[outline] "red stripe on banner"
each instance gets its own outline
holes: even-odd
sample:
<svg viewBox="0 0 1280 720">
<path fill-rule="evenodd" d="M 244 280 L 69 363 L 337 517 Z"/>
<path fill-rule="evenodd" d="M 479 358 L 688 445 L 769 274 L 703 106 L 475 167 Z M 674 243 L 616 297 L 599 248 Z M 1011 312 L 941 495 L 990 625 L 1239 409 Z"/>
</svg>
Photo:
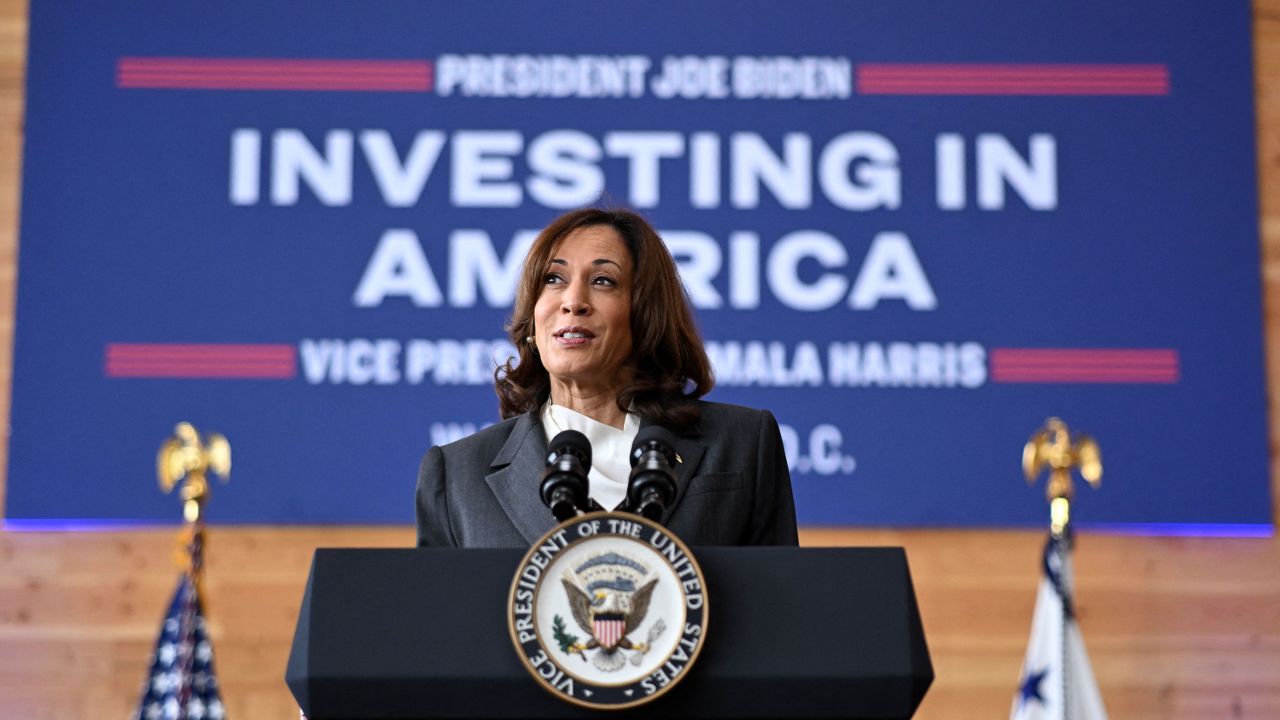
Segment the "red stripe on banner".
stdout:
<svg viewBox="0 0 1280 720">
<path fill-rule="evenodd" d="M 923 75 L 943 77 L 967 77 L 974 76 L 995 77 L 1006 76 L 1023 77 L 1154 78 L 1168 79 L 1168 67 L 1161 64 L 1050 64 L 1012 64 L 998 63 L 976 64 L 884 63 L 859 63 L 858 70 L 868 75 L 882 77 L 915 77 Z"/>
<path fill-rule="evenodd" d="M 296 376 L 296 350 L 292 345 L 274 344 L 133 344 L 111 343 L 106 348 L 105 374 L 110 377 L 203 378 L 247 378 L 288 379 Z"/>
<path fill-rule="evenodd" d="M 180 365 L 167 366 L 163 365 L 142 364 L 138 365 L 108 365 L 106 373 L 108 377 L 124 378 L 181 378 L 189 379 L 210 378 L 263 379 L 292 379 L 296 374 L 293 366 L 264 365 Z"/>
<path fill-rule="evenodd" d="M 1124 65 L 1080 64 L 919 64 L 915 63 L 893 64 L 863 63 L 855 67 L 855 83 L 859 94 L 974 94 L 997 95 L 1168 95 L 1170 88 L 1168 66 L 1146 64 Z"/>
<path fill-rule="evenodd" d="M 1043 84 L 1019 84 L 995 85 L 988 83 L 963 84 L 950 83 L 945 86 L 934 84 L 864 84 L 859 86 L 859 93 L 867 95 L 945 95 L 1000 96 L 1004 95 L 1037 96 L 1113 96 L 1166 95 L 1167 91 L 1163 88 L 1138 86 L 1121 86 L 1077 85 L 1047 86 Z"/>
<path fill-rule="evenodd" d="M 134 89 L 240 90 L 332 91 L 351 91 L 422 92 L 429 88 L 416 86 L 408 87 L 402 82 L 379 80 L 303 80 L 294 78 L 276 79 L 260 78 L 246 79 L 224 78 L 199 78 L 182 77 L 178 78 L 146 78 L 132 79 L 121 83 L 120 87 Z"/>
<path fill-rule="evenodd" d="M 1116 366 L 1091 366 L 1053 365 L 1039 366 L 993 365 L 992 370 L 997 373 L 1002 373 L 1006 375 L 1017 374 L 1028 376 L 1037 375 L 1050 376 L 1072 374 L 1082 376 L 1092 374 L 1104 374 L 1116 376 L 1127 374 L 1132 375 L 1153 375 L 1176 377 L 1179 371 L 1179 367 L 1143 366 L 1130 367 Z"/>
<path fill-rule="evenodd" d="M 1099 349 L 1077 348 L 995 348 L 991 352 L 993 363 L 1008 364 L 1065 364 L 1156 365 L 1177 365 L 1179 361 L 1177 349 Z"/>
<path fill-rule="evenodd" d="M 993 382 L 1018 383 L 1175 383 L 1181 378 L 1178 351 L 1171 349 L 1138 349 L 994 348 L 991 353 L 991 376 Z"/>
<path fill-rule="evenodd" d="M 351 90 L 429 92 L 433 87 L 433 67 L 430 61 L 335 60 L 284 59 L 124 57 L 117 62 L 117 86 L 123 88 L 182 89 L 216 89 Z"/>
<path fill-rule="evenodd" d="M 402 73 L 415 74 L 430 66 L 429 61 L 415 60 L 403 60 L 335 59 L 243 58 L 164 57 L 121 57 L 118 63 L 121 70 L 170 70 L 174 69 L 196 71 L 262 71 L 274 73 L 293 72 L 314 72 L 332 74 L 355 72 Z"/>
<path fill-rule="evenodd" d="M 1071 86 L 1049 87 L 1042 84 L 1028 85 L 1008 85 L 974 84 L 970 85 L 950 84 L 944 87 L 935 84 L 909 85 L 898 84 L 892 85 L 865 84 L 859 86 L 859 93 L 866 95 L 933 95 L 982 96 L 1109 96 L 1167 95 L 1166 89 L 1131 86 Z"/>
<path fill-rule="evenodd" d="M 206 359 L 215 357 L 275 359 L 292 361 L 296 356 L 295 346 L 284 344 L 140 344 L 109 343 L 106 350 L 108 358 L 176 358 L 191 357 L 197 359 Z"/>
<path fill-rule="evenodd" d="M 1026 384 L 1049 385 L 1173 385 L 1178 383 L 1178 377 L 1155 376 L 1151 377 L 1133 376 L 1095 376 L 1081 377 L 1069 375 L 1039 376 L 1025 376 L 1002 374 L 993 374 L 991 380 L 995 384 Z"/>
</svg>

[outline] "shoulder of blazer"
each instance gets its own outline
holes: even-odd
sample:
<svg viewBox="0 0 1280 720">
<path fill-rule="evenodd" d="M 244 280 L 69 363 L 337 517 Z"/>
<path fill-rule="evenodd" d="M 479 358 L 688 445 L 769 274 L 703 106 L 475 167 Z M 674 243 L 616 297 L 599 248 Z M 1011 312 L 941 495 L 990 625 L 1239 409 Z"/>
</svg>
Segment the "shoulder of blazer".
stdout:
<svg viewBox="0 0 1280 720">
<path fill-rule="evenodd" d="M 700 401 L 701 416 L 697 426 L 697 431 L 703 434 L 715 434 L 731 428 L 737 430 L 750 429 L 754 431 L 759 428 L 766 411 L 743 406 L 723 403 Z"/>
<path fill-rule="evenodd" d="M 504 420 L 451 443 L 441 446 L 441 450 L 449 458 L 465 459 L 469 464 L 495 468 L 509 464 L 528 433 L 535 431 L 542 432 L 535 414 L 530 412 Z"/>
</svg>

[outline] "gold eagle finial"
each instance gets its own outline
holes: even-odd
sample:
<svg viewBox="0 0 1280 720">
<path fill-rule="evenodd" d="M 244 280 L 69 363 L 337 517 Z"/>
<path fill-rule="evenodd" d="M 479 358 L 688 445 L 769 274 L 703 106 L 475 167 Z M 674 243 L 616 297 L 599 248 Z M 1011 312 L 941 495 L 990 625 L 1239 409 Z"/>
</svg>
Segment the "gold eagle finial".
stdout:
<svg viewBox="0 0 1280 720">
<path fill-rule="evenodd" d="M 1045 468 L 1049 469 L 1049 478 L 1046 488 L 1046 495 L 1051 505 L 1051 529 L 1057 535 L 1063 534 L 1069 522 L 1069 506 L 1074 494 L 1071 470 L 1078 468 L 1081 476 L 1095 489 L 1101 484 L 1102 464 L 1100 448 L 1094 439 L 1084 433 L 1076 433 L 1074 438 L 1065 423 L 1057 417 L 1050 417 L 1039 431 L 1033 434 L 1024 447 L 1022 461 L 1023 471 L 1028 483 L 1032 485 Z"/>
<path fill-rule="evenodd" d="M 173 435 L 164 441 L 157 455 L 157 472 L 159 485 L 167 493 L 182 482 L 180 493 L 184 501 L 184 518 L 192 524 L 201 520 L 201 512 L 209 490 L 207 475 L 211 472 L 224 483 L 228 482 L 231 465 L 231 450 L 227 439 L 219 433 L 209 433 L 202 438 L 194 426 L 186 422 L 179 422 L 175 428 Z"/>
</svg>

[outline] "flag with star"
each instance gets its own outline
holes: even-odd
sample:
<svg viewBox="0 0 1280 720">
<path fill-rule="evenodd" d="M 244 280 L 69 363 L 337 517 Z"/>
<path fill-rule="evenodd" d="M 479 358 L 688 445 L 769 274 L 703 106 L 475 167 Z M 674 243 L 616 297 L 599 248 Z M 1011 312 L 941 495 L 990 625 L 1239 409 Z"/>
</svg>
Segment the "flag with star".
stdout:
<svg viewBox="0 0 1280 720">
<path fill-rule="evenodd" d="M 1107 716 L 1075 617 L 1071 591 L 1070 536 L 1051 535 L 1044 550 L 1043 567 L 1032 624 L 1031 636 L 1020 674 L 1019 685 L 1012 704 L 1011 720 L 1106 720 Z"/>
<path fill-rule="evenodd" d="M 198 575 L 202 532 L 196 531 L 192 543 L 192 564 L 196 572 L 183 572 L 162 626 L 138 706 L 132 720 L 224 720 L 225 714 L 214 669 L 213 650 L 208 634 L 199 590 Z"/>
</svg>

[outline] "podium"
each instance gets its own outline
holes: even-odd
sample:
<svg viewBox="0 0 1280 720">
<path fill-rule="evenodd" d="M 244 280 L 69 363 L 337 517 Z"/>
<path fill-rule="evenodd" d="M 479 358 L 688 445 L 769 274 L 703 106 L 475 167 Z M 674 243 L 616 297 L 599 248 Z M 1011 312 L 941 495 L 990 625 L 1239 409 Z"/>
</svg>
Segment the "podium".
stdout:
<svg viewBox="0 0 1280 720">
<path fill-rule="evenodd" d="M 516 549 L 319 549 L 315 553 L 286 672 L 287 685 L 310 720 L 421 718 L 567 718 L 588 716 L 690 718 L 908 718 L 914 713 L 934 677 L 904 552 L 899 548 L 694 547 L 707 587 L 709 614 L 705 648 L 686 678 L 669 693 L 642 707 L 618 711 L 591 710 L 567 704 L 540 688 L 519 661 L 505 622 L 508 591 L 524 551 Z"/>
</svg>

